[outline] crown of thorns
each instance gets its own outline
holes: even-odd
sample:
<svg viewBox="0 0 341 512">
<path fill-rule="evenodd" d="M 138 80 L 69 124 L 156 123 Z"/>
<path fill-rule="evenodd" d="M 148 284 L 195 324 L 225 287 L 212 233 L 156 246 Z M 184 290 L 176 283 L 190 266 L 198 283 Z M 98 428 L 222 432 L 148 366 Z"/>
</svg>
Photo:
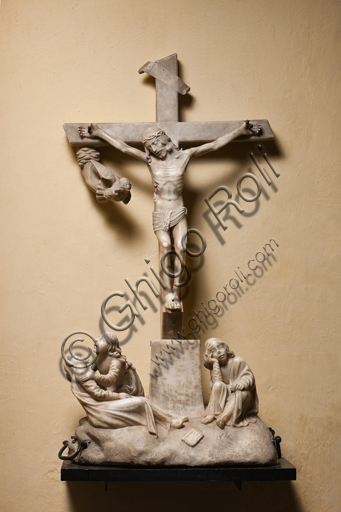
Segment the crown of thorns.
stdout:
<svg viewBox="0 0 341 512">
<path fill-rule="evenodd" d="M 162 130 L 158 130 L 146 136 L 142 139 L 142 143 L 144 144 L 148 141 L 152 139 L 161 135 L 166 135 L 166 133 Z"/>
</svg>

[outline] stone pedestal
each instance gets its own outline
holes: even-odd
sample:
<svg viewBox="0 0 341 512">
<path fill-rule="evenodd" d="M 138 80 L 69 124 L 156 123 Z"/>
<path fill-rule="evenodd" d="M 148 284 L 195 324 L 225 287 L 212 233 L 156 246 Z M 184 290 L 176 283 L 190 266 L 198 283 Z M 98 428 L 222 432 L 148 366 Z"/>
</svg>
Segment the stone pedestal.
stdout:
<svg viewBox="0 0 341 512">
<path fill-rule="evenodd" d="M 201 367 L 200 352 L 200 340 L 151 340 L 151 365 L 149 395 L 151 401 L 171 414 L 176 416 L 201 417 L 204 411 L 204 405 L 202 393 Z"/>
<path fill-rule="evenodd" d="M 166 430 L 158 425 L 158 438 L 150 434 L 145 426 L 134 426 L 114 430 L 93 428 L 86 418 L 80 419 L 80 425 L 76 431 L 77 441 L 73 442 L 72 438 L 69 439 L 69 455 L 73 454 L 83 440 L 91 440 L 90 444 L 75 459 L 75 463 L 88 465 L 97 464 L 109 465 L 184 466 L 272 465 L 277 464 L 278 460 L 277 452 L 269 430 L 263 422 L 257 416 L 257 422 L 241 428 L 226 426 L 223 431 L 214 422 L 208 425 L 200 424 L 200 418 L 190 419 L 189 423 L 185 423 L 183 428 Z M 187 445 L 182 439 L 193 428 L 204 436 L 197 445 L 193 447 Z"/>
</svg>

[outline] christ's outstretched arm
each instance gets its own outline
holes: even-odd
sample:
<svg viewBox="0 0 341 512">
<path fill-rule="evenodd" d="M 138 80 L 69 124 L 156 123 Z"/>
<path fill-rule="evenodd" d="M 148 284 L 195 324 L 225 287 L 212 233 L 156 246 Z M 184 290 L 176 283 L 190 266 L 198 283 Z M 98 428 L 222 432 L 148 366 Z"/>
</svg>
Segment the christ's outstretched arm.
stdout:
<svg viewBox="0 0 341 512">
<path fill-rule="evenodd" d="M 258 134 L 262 131 L 260 125 L 256 125 L 254 126 L 247 121 L 245 121 L 239 128 L 218 138 L 215 141 L 204 144 L 200 146 L 191 148 L 187 150 L 191 158 L 196 158 L 205 154 L 212 151 L 215 151 L 223 147 L 236 138 L 243 135 L 248 136 L 246 135 Z"/>
<path fill-rule="evenodd" d="M 127 144 L 123 141 L 119 139 L 112 136 L 100 128 L 96 124 L 92 124 L 87 127 L 83 127 L 79 126 L 78 130 L 81 137 L 88 138 L 94 138 L 98 137 L 106 141 L 114 147 L 124 153 L 136 158 L 141 161 L 147 164 L 147 158 L 146 154 L 138 149 L 132 147 Z"/>
</svg>

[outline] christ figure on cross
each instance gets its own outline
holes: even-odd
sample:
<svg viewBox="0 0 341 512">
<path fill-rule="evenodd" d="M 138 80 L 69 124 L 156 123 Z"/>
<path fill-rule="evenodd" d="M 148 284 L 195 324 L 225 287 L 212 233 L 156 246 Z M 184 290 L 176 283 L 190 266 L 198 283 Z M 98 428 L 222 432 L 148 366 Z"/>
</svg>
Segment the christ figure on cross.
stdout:
<svg viewBox="0 0 341 512">
<path fill-rule="evenodd" d="M 178 148 L 161 128 L 148 128 L 143 136 L 144 152 L 129 145 L 118 138 L 114 137 L 94 124 L 84 127 L 79 126 L 78 130 L 81 138 L 101 138 L 122 152 L 134 157 L 147 164 L 149 170 L 151 174 L 154 190 L 153 230 L 158 238 L 161 262 L 165 262 L 173 249 L 183 269 L 185 254 L 185 242 L 187 234 L 187 222 L 186 218 L 187 210 L 184 204 L 182 194 L 185 172 L 190 160 L 210 152 L 220 149 L 239 136 L 248 136 L 261 133 L 261 128 L 259 124 L 254 126 L 245 120 L 240 127 L 231 132 L 225 134 L 214 141 L 199 146 L 184 150 Z M 181 309 L 180 291 L 181 273 L 165 271 L 165 283 L 167 290 L 165 297 L 165 308 L 169 312 Z M 110 194 L 110 189 L 105 193 Z"/>
</svg>

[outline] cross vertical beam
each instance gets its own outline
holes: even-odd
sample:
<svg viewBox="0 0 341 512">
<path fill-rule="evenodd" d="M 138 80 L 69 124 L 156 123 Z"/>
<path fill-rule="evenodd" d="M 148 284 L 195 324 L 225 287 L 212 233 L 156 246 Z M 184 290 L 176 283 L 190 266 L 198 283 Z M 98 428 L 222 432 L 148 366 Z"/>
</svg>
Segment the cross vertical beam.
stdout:
<svg viewBox="0 0 341 512">
<path fill-rule="evenodd" d="M 156 122 L 161 124 L 169 122 L 178 123 L 179 119 L 178 91 L 156 77 Z M 164 304 L 164 300 L 166 292 L 160 285 L 160 296 L 162 300 L 160 309 L 161 333 L 161 339 L 172 339 L 178 337 L 178 333 L 182 334 L 183 316 L 183 310 L 171 312 L 166 311 Z M 164 69 L 178 76 L 178 64 L 177 53 L 171 55 L 155 62 Z M 159 268 L 160 274 L 162 273 L 160 249 L 159 250 Z M 173 134 L 172 139 L 175 144 L 178 144 L 178 138 Z"/>
</svg>

